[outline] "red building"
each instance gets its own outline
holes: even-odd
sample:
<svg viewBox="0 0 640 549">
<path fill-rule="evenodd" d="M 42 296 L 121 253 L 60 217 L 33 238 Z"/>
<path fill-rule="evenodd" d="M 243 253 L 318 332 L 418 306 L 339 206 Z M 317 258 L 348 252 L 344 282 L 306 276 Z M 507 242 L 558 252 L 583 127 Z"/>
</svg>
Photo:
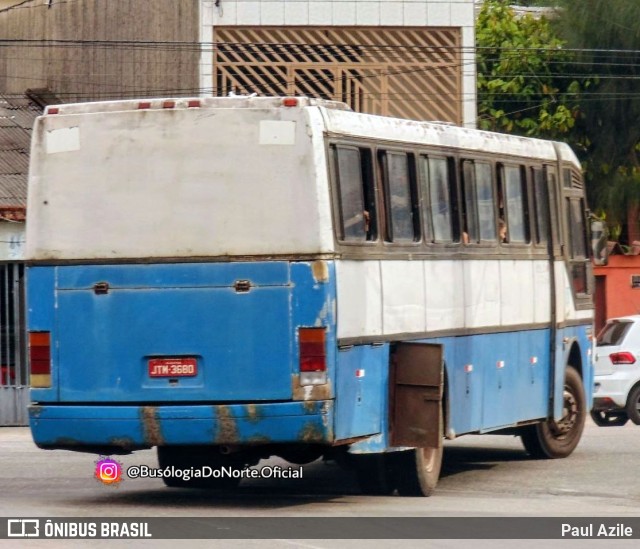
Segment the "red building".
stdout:
<svg viewBox="0 0 640 549">
<path fill-rule="evenodd" d="M 593 268 L 596 279 L 596 317 L 595 322 L 597 332 L 604 324 L 607 318 L 636 314 L 640 314 L 640 245 L 631 247 L 631 252 L 624 255 L 618 245 L 611 252 L 608 265 Z"/>
</svg>

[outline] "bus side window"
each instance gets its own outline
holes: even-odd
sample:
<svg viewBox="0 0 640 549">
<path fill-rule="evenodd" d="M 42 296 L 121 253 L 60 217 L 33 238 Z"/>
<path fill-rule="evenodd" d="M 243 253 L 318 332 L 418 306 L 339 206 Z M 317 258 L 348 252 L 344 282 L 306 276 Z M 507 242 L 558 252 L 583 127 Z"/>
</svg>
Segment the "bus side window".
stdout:
<svg viewBox="0 0 640 549">
<path fill-rule="evenodd" d="M 569 259 L 571 268 L 572 282 L 573 288 L 576 294 L 589 294 L 587 282 L 587 268 L 586 261 L 588 257 L 584 216 L 585 208 L 583 200 L 578 198 L 566 198 L 566 216 L 569 231 L 568 240 Z"/>
<path fill-rule="evenodd" d="M 496 227 L 492 168 L 489 163 L 469 160 L 464 160 L 462 174 L 463 179 L 462 186 L 464 197 L 464 229 L 467 235 L 467 242 L 471 243 L 484 242 L 494 242 L 496 238 Z"/>
<path fill-rule="evenodd" d="M 478 218 L 476 200 L 475 168 L 473 160 L 464 160 L 462 164 L 462 182 L 461 186 L 463 198 L 462 202 L 463 212 L 463 220 L 462 224 L 463 236 L 463 243 L 477 243 L 479 239 Z"/>
<path fill-rule="evenodd" d="M 423 196 L 426 197 L 425 206 L 429 215 L 424 215 L 427 222 L 427 234 L 429 239 L 437 243 L 446 243 L 454 241 L 455 217 L 456 213 L 455 206 L 452 202 L 456 199 L 452 194 L 454 185 L 452 185 L 449 159 L 442 157 L 420 156 L 421 172 L 421 183 L 423 190 Z"/>
<path fill-rule="evenodd" d="M 476 189 L 478 210 L 479 232 L 480 241 L 495 242 L 496 238 L 496 230 L 495 207 L 493 176 L 492 165 L 484 162 L 475 162 L 475 171 Z"/>
<path fill-rule="evenodd" d="M 559 210 L 557 195 L 558 189 L 558 178 L 554 169 L 547 166 L 545 170 L 547 177 L 549 196 L 549 202 L 551 221 L 551 233 L 550 237 L 554 244 L 554 254 L 559 245 L 560 235 L 560 222 L 561 214 Z"/>
<path fill-rule="evenodd" d="M 346 242 L 354 242 L 375 240 L 377 236 L 377 227 L 370 150 L 347 146 L 332 146 L 334 158 L 335 179 L 337 186 L 339 201 L 339 217 L 338 238 Z"/>
<path fill-rule="evenodd" d="M 379 154 L 382 166 L 386 221 L 386 239 L 390 242 L 411 242 L 418 241 L 420 236 L 419 217 L 415 184 L 412 167 L 413 156 L 406 153 L 384 151 Z"/>
<path fill-rule="evenodd" d="M 540 168 L 532 168 L 533 196 L 535 236 L 536 244 L 542 245 L 547 243 L 549 238 L 550 217 L 549 214 L 549 195 L 547 182 L 544 175 L 544 171 Z"/>
<path fill-rule="evenodd" d="M 501 179 L 502 195 L 504 202 L 504 208 L 506 216 L 507 232 L 507 242 L 512 243 L 526 243 L 530 242 L 529 228 L 527 210 L 526 180 L 521 166 L 502 165 L 500 168 Z"/>
</svg>

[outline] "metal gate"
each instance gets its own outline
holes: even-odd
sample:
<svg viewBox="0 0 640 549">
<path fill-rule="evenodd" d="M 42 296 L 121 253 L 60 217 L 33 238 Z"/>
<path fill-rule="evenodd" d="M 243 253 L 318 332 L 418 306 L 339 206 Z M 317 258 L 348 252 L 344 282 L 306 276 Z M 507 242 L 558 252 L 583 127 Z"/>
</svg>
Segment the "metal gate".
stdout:
<svg viewBox="0 0 640 549">
<path fill-rule="evenodd" d="M 24 264 L 12 263 L 1 263 L 0 268 L 0 426 L 28 425 L 27 408 L 29 396 L 27 361 L 27 350 L 25 333 Z"/>
<path fill-rule="evenodd" d="M 420 120 L 439 120 L 462 124 L 462 94 L 461 31 L 457 28 L 445 29 L 417 27 L 230 27 L 216 26 L 214 30 L 213 71 L 214 95 L 226 96 L 230 93 L 269 95 L 299 95 L 343 101 L 356 111 Z"/>
</svg>

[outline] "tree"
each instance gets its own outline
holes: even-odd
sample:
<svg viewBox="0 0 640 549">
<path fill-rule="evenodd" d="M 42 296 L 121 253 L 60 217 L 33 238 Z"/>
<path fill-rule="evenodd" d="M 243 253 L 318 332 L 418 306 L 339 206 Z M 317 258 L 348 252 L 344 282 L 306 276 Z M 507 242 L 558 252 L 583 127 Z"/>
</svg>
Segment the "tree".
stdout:
<svg viewBox="0 0 640 549">
<path fill-rule="evenodd" d="M 582 93 L 580 100 L 583 108 L 576 129 L 576 141 L 581 147 L 585 163 L 590 203 L 607 212 L 607 220 L 623 228 L 622 241 L 640 240 L 638 228 L 638 207 L 640 203 L 640 52 L 637 48 L 640 41 L 640 2 L 625 0 L 557 0 L 563 8 L 554 26 L 566 42 L 566 47 L 575 50 L 576 66 L 584 73 L 590 73 L 593 85 Z"/>
<path fill-rule="evenodd" d="M 537 18 L 527 14 L 517 17 L 507 0 L 486 0 L 477 18 L 476 29 L 478 79 L 478 124 L 480 128 L 541 137 L 554 138 L 568 134 L 572 129 L 579 114 L 577 95 L 581 87 L 581 81 L 566 78 L 573 55 L 563 49 L 564 42 L 559 38 L 546 18 Z"/>
</svg>

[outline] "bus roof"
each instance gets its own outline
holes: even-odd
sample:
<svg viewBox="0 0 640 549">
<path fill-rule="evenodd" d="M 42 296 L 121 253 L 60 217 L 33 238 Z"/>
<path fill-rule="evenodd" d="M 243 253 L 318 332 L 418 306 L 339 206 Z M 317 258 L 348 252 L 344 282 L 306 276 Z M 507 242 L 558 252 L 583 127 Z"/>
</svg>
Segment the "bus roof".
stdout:
<svg viewBox="0 0 640 549">
<path fill-rule="evenodd" d="M 580 167 L 578 160 L 568 144 L 461 127 L 447 122 L 418 121 L 353 112 L 348 105 L 342 102 L 304 97 L 267 97 L 238 95 L 226 97 L 158 98 L 80 103 L 48 106 L 44 115 L 63 114 L 67 115 L 82 114 L 92 114 L 141 110 L 176 109 L 243 109 L 269 109 L 299 107 L 321 108 L 327 129 L 330 134 L 419 144 L 461 148 L 466 150 L 491 152 L 517 156 L 527 156 L 553 161 L 559 157 Z"/>
<path fill-rule="evenodd" d="M 44 115 L 64 114 L 68 115 L 131 111 L 136 110 L 179 109 L 197 108 L 204 109 L 239 109 L 243 108 L 260 109 L 271 109 L 283 107 L 300 107 L 321 106 L 335 110 L 351 110 L 345 103 L 305 97 L 275 97 L 243 96 L 239 95 L 226 97 L 208 97 L 152 98 L 125 100 L 92 102 L 54 105 L 47 106 Z"/>
<path fill-rule="evenodd" d="M 515 156 L 536 158 L 549 161 L 556 161 L 559 157 L 580 167 L 579 162 L 570 147 L 564 143 L 478 130 L 440 122 L 416 121 L 325 108 L 321 109 L 325 119 L 326 129 L 330 134 L 392 141 L 433 146 L 449 147 L 478 152 L 487 152 Z"/>
</svg>

